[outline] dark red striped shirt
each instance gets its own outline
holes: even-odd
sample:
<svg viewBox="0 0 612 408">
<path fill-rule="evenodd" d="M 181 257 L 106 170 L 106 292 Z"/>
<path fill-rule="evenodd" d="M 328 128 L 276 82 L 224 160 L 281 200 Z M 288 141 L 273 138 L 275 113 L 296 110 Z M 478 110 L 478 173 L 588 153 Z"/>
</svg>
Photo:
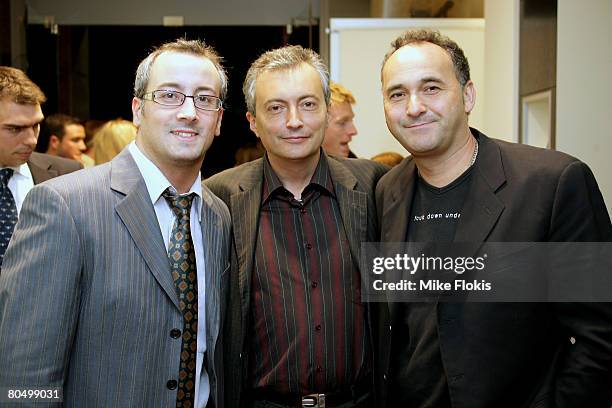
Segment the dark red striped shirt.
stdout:
<svg viewBox="0 0 612 408">
<path fill-rule="evenodd" d="M 309 185 L 303 190 L 301 202 L 285 189 L 266 158 L 264 164 L 264 176 L 260 217 L 255 256 L 254 272 L 252 276 L 249 365 L 249 382 L 252 390 L 264 389 L 282 394 L 304 394 L 339 390 L 352 384 L 364 374 L 369 356 L 365 327 L 365 308 L 360 299 L 360 277 L 356 261 L 352 259 L 326 158 L 322 156 Z"/>
</svg>

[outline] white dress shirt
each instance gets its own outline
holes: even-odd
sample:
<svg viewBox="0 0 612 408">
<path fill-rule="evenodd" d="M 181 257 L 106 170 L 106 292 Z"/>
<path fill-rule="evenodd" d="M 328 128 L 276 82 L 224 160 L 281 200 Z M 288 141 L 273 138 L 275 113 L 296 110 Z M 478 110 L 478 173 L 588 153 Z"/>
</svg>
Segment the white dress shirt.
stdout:
<svg viewBox="0 0 612 408">
<path fill-rule="evenodd" d="M 8 187 L 12 194 L 16 204 L 17 214 L 19 214 L 25 197 L 29 191 L 33 188 L 34 184 L 33 178 L 27 163 L 25 163 L 18 167 L 11 167 L 14 171 L 13 175 L 8 182 Z"/>
<path fill-rule="evenodd" d="M 198 297 L 198 317 L 195 398 L 195 407 L 202 408 L 206 407 L 210 392 L 210 387 L 208 373 L 203 369 L 204 355 L 206 350 L 205 279 L 205 272 L 204 253 L 201 226 L 202 188 L 199 173 L 188 193 L 195 193 L 190 214 L 190 227 L 196 258 Z M 156 165 L 142 153 L 135 142 L 131 142 L 128 148 L 144 180 L 153 205 L 164 241 L 165 247 L 168 248 L 171 234 L 176 217 L 167 201 L 162 194 L 171 184 Z"/>
</svg>

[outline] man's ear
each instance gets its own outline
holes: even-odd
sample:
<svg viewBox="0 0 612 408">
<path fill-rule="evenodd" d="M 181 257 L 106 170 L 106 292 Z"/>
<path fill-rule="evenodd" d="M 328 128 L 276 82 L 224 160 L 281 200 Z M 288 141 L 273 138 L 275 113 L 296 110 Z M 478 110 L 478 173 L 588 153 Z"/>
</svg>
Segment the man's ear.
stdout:
<svg viewBox="0 0 612 408">
<path fill-rule="evenodd" d="M 217 123 L 216 125 L 215 136 L 219 136 L 221 127 L 222 119 L 224 111 L 223 108 L 220 108 L 218 112 Z"/>
<path fill-rule="evenodd" d="M 467 114 L 469 114 L 475 106 L 476 92 L 473 82 L 470 79 L 463 88 L 463 95 L 464 109 Z"/>
<path fill-rule="evenodd" d="M 139 127 L 141 122 L 142 110 L 143 106 L 143 102 L 140 98 L 134 97 L 133 96 L 132 103 L 133 122 L 135 126 Z"/>
<path fill-rule="evenodd" d="M 254 115 L 249 112 L 246 113 L 246 118 L 249 122 L 250 128 L 257 137 L 259 137 L 256 126 L 256 119 L 255 115 Z"/>
<path fill-rule="evenodd" d="M 48 151 L 54 153 L 58 150 L 61 143 L 61 139 L 56 135 L 52 134 L 49 139 Z"/>
</svg>

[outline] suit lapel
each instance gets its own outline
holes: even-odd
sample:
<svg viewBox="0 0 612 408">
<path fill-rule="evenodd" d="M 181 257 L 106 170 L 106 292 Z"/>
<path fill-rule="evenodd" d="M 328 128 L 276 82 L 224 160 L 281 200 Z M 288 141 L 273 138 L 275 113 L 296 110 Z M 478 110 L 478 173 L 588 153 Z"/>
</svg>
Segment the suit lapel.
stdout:
<svg viewBox="0 0 612 408">
<path fill-rule="evenodd" d="M 159 284 L 178 309 L 178 299 L 175 287 L 169 269 L 170 268 L 167 253 L 153 206 L 144 181 L 136 164 L 129 153 L 127 148 L 111 162 L 111 189 L 126 195 L 116 206 L 115 210 L 125 225 L 135 244 L 141 253 L 145 262 Z"/>
<path fill-rule="evenodd" d="M 356 265 L 360 265 L 361 243 L 367 241 L 367 194 L 361 191 L 357 191 L 356 188 L 358 182 L 355 176 L 343 165 L 339 162 L 328 156 L 326 156 L 330 172 L 338 202 L 341 216 L 353 260 Z"/>
<path fill-rule="evenodd" d="M 207 350 L 211 351 L 208 356 L 212 358 L 212 351 L 219 335 L 220 321 L 221 314 L 219 309 L 221 305 L 220 293 L 221 289 L 221 281 L 223 270 L 227 263 L 219 259 L 219 254 L 226 253 L 221 246 L 225 243 L 223 227 L 219 214 L 213 210 L 213 201 L 212 194 L 204 184 L 202 190 L 202 218 L 201 222 L 202 238 L 204 250 L 205 274 L 205 288 L 206 330 L 211 340 L 207 344 Z"/>
<path fill-rule="evenodd" d="M 500 150 L 498 146 L 484 135 L 472 129 L 472 133 L 477 135 L 479 146 L 479 156 L 475 166 L 469 191 L 464 203 L 462 213 L 455 236 L 454 242 L 484 242 L 497 222 L 505 207 L 495 193 L 506 181 Z"/>
<path fill-rule="evenodd" d="M 239 285 L 241 305 L 242 327 L 246 327 L 246 322 L 249 310 L 252 273 L 260 210 L 263 178 L 263 159 L 254 162 L 249 172 L 242 177 L 237 192 L 230 197 L 230 211 L 232 215 L 232 223 L 237 255 Z"/>
<path fill-rule="evenodd" d="M 390 182 L 387 188 L 388 194 L 385 194 L 382 211 L 381 232 L 382 242 L 405 242 L 406 240 L 414 192 L 417 173 L 416 167 L 413 160 L 405 160 L 400 164 L 398 169 L 394 171 L 395 175 L 395 179 Z M 390 319 L 394 323 L 397 312 L 397 303 L 392 301 L 387 302 L 389 307 Z"/>
<path fill-rule="evenodd" d="M 387 189 L 389 193 L 385 195 L 384 204 L 382 209 L 381 232 L 382 241 L 387 242 L 405 242 L 414 192 L 417 171 L 413 160 L 406 160 L 400 164 L 401 168 L 397 170 L 395 179 L 390 183 Z"/>
</svg>

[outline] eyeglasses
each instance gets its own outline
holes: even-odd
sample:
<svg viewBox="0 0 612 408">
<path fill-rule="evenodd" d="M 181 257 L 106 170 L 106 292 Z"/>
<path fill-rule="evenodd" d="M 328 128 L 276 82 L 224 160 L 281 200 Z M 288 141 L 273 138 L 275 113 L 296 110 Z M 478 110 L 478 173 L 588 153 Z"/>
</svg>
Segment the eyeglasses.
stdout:
<svg viewBox="0 0 612 408">
<path fill-rule="evenodd" d="M 184 102 L 186 98 L 192 98 L 194 102 L 194 106 L 199 109 L 207 111 L 217 111 L 222 108 L 223 102 L 217 97 L 203 94 L 197 95 L 186 95 L 180 92 L 171 90 L 157 90 L 144 94 L 141 99 L 149 100 L 164 106 L 175 106 L 173 107 L 181 106 Z"/>
</svg>

